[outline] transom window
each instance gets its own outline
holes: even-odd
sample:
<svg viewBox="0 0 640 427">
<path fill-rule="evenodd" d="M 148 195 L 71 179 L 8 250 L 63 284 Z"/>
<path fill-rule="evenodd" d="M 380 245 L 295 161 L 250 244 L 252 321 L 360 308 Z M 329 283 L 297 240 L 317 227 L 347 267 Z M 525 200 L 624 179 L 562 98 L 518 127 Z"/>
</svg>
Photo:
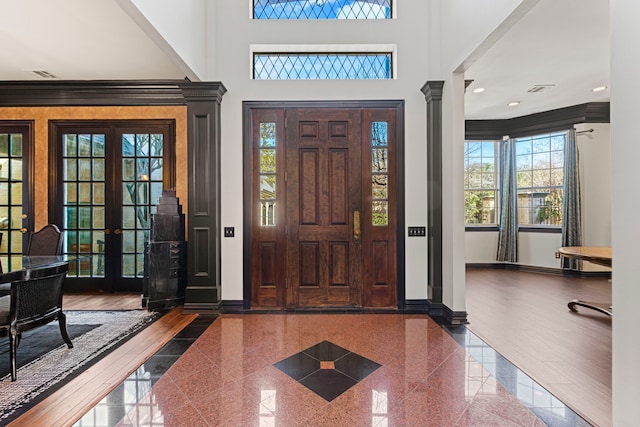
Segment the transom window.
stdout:
<svg viewBox="0 0 640 427">
<path fill-rule="evenodd" d="M 497 143 L 493 141 L 469 141 L 465 143 L 464 160 L 465 215 L 465 223 L 469 225 L 478 224 L 497 224 L 497 202 L 498 198 L 497 161 Z"/>
<path fill-rule="evenodd" d="M 260 19 L 375 19 L 391 19 L 391 0 L 253 0 L 253 19 Z"/>
<path fill-rule="evenodd" d="M 522 225 L 549 225 L 558 226 L 562 224 L 562 215 L 564 160 L 564 149 L 566 138 L 566 132 L 557 133 L 516 139 L 516 160 L 518 195 L 518 222 Z"/>
<path fill-rule="evenodd" d="M 328 80 L 351 79 L 392 79 L 392 52 L 373 53 L 280 53 L 253 53 L 253 79 L 258 80 Z"/>
</svg>

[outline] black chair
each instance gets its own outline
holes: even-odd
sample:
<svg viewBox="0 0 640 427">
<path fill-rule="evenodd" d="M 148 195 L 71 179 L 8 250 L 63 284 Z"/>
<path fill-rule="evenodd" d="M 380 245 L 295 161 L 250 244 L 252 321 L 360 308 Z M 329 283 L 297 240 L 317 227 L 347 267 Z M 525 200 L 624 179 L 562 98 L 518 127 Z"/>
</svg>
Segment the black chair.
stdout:
<svg viewBox="0 0 640 427">
<path fill-rule="evenodd" d="M 68 270 L 68 263 L 34 269 L 25 274 L 23 279 L 11 282 L 11 295 L 0 297 L 0 335 L 9 336 L 11 367 L 11 380 L 15 381 L 17 376 L 16 355 L 22 332 L 47 324 L 58 319 L 61 334 L 63 339 L 69 348 L 74 347 L 66 329 L 66 317 L 62 310 L 63 283 Z"/>
<path fill-rule="evenodd" d="M 49 256 L 62 255 L 63 251 L 63 235 L 59 228 L 54 224 L 47 224 L 38 231 L 31 234 L 27 248 L 26 255 L 33 256 Z"/>
</svg>

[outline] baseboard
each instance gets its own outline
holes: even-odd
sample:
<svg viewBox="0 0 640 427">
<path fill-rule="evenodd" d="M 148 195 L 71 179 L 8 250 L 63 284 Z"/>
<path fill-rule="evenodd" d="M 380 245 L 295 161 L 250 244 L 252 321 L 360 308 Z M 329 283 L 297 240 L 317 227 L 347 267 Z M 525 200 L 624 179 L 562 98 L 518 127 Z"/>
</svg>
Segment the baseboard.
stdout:
<svg viewBox="0 0 640 427">
<path fill-rule="evenodd" d="M 420 299 L 418 300 L 405 300 L 404 305 L 404 313 L 413 314 L 429 314 L 429 309 L 428 305 L 430 300 L 424 299 Z"/>
<path fill-rule="evenodd" d="M 219 314 L 221 310 L 220 302 L 212 303 L 193 303 L 185 302 L 183 309 L 184 313 L 212 314 Z"/>
<path fill-rule="evenodd" d="M 223 300 L 221 303 L 221 313 L 231 313 L 236 314 L 245 312 L 244 305 L 244 300 Z"/>
<path fill-rule="evenodd" d="M 573 270 L 565 269 L 523 265 L 512 263 L 467 263 L 465 268 L 474 269 L 498 269 L 514 271 L 524 271 L 537 273 L 558 275 L 562 276 L 586 278 L 611 278 L 611 272 L 607 271 L 591 271 Z"/>
</svg>

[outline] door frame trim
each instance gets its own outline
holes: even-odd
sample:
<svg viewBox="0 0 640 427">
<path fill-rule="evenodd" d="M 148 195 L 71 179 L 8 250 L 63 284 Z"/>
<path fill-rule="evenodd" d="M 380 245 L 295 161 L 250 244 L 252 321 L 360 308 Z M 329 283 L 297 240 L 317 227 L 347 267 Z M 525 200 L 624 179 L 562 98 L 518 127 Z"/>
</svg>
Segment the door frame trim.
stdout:
<svg viewBox="0 0 640 427">
<path fill-rule="evenodd" d="M 266 109 L 323 108 L 335 109 L 346 108 L 358 108 L 369 109 L 378 108 L 395 109 L 396 115 L 396 162 L 397 225 L 396 229 L 397 279 L 397 310 L 404 310 L 405 306 L 405 208 L 404 123 L 404 100 L 333 100 L 331 101 L 243 101 L 243 189 L 243 309 L 247 310 L 251 308 L 251 267 L 252 263 L 251 246 L 252 237 L 251 228 L 251 179 L 246 177 L 252 168 L 252 143 L 251 138 L 252 114 L 254 110 Z"/>
</svg>

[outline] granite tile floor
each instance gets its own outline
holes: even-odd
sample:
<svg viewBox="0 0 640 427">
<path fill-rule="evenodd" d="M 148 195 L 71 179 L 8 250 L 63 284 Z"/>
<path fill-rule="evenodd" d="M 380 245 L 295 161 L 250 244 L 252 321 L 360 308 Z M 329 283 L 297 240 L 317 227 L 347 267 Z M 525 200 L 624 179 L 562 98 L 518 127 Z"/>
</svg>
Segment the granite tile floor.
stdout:
<svg viewBox="0 0 640 427">
<path fill-rule="evenodd" d="M 199 318 L 77 423 L 77 427 L 130 426 L 482 426 L 589 426 L 586 422 L 464 327 L 444 328 L 427 316 L 412 314 L 241 314 Z"/>
</svg>

